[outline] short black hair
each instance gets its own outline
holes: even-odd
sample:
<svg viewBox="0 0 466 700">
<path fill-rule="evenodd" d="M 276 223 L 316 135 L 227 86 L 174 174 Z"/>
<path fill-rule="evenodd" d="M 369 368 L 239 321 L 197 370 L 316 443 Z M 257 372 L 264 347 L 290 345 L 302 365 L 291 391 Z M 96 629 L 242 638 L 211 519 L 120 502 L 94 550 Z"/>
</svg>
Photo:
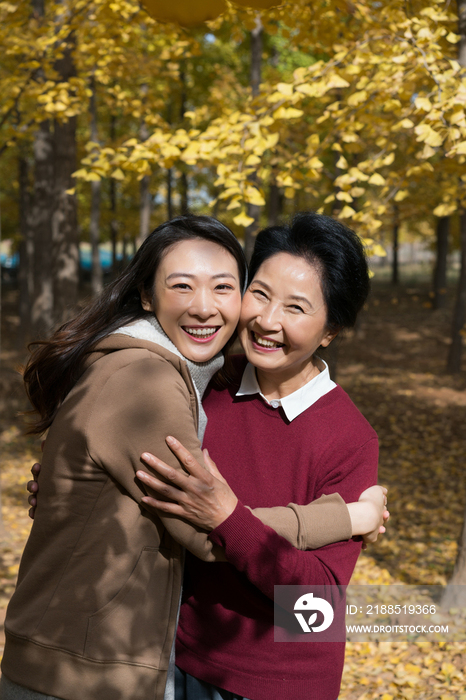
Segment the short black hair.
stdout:
<svg viewBox="0 0 466 700">
<path fill-rule="evenodd" d="M 312 212 L 303 212 L 295 215 L 290 224 L 271 226 L 261 231 L 257 236 L 249 268 L 249 280 L 252 281 L 261 265 L 271 256 L 284 252 L 305 259 L 319 271 L 327 313 L 327 324 L 329 329 L 337 331 L 354 326 L 358 314 L 365 302 L 370 290 L 369 270 L 363 244 L 356 233 L 334 218 Z"/>
</svg>

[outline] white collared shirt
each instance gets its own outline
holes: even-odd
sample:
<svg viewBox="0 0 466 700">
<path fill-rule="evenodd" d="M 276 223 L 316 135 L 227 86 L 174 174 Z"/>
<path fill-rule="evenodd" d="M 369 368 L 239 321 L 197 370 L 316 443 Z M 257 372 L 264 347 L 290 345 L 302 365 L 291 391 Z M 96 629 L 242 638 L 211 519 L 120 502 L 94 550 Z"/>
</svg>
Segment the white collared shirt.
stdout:
<svg viewBox="0 0 466 700">
<path fill-rule="evenodd" d="M 319 374 L 297 390 L 285 397 L 268 401 L 262 393 L 257 379 L 254 366 L 248 363 L 244 371 L 241 384 L 235 396 L 241 396 L 259 394 L 266 403 L 274 408 L 282 407 L 287 418 L 290 422 L 293 420 L 337 386 L 330 378 L 328 365 L 322 360 L 325 367 Z"/>
</svg>

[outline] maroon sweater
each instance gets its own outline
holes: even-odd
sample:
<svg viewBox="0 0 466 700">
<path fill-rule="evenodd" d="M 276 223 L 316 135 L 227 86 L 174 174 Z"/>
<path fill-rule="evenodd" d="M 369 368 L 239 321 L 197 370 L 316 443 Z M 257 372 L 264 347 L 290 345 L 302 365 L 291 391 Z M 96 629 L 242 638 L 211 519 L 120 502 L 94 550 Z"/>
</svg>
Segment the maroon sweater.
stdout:
<svg viewBox="0 0 466 700">
<path fill-rule="evenodd" d="M 299 551 L 256 518 L 246 507 L 271 507 L 291 503 L 305 504 L 325 494 L 339 492 L 347 502 L 356 501 L 362 491 L 376 482 L 378 450 L 376 434 L 342 389 L 336 387 L 290 423 L 281 410 L 271 408 L 258 396 L 235 397 L 237 385 L 228 390 L 208 390 L 204 403 L 208 421 L 204 444 L 240 500 L 233 514 L 210 534 L 211 539 L 225 548 L 228 563 L 205 563 L 188 554 L 186 565 L 185 590 L 177 636 L 176 661 L 178 666 L 193 676 L 253 700 L 337 700 L 344 661 L 344 643 L 274 643 L 273 624 L 273 603 L 274 585 L 322 584 L 348 584 L 362 544 L 352 540 L 333 544 L 314 551 Z"/>
</svg>

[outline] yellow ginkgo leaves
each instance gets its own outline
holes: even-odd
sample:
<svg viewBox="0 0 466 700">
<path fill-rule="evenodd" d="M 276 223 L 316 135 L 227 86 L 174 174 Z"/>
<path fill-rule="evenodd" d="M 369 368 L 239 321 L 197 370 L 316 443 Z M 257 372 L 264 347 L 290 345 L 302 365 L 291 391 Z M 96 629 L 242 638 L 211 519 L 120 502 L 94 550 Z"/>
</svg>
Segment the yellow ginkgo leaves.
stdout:
<svg viewBox="0 0 466 700">
<path fill-rule="evenodd" d="M 433 210 L 433 214 L 438 217 L 447 217 L 454 213 L 458 207 L 457 202 L 452 202 L 448 203 L 443 203 L 439 205 Z"/>
<path fill-rule="evenodd" d="M 240 226 L 245 228 L 253 224 L 255 220 L 253 219 L 255 218 L 249 217 L 243 210 L 241 213 L 233 218 L 234 223 L 238 226 Z"/>
<path fill-rule="evenodd" d="M 110 6 L 102 0 L 91 0 L 92 12 L 98 17 L 88 24 L 76 47 L 80 73 L 79 82 L 59 86 L 52 80 L 43 83 L 40 95 L 34 93 L 40 107 L 34 119 L 62 118 L 87 110 L 89 83 L 84 70 L 94 70 L 106 108 L 123 117 L 119 138 L 90 147 L 75 176 L 86 181 L 102 178 L 135 181 L 150 173 L 163 181 L 165 169 L 175 168 L 194 183 L 209 174 L 208 196 L 239 226 L 249 225 L 248 206 L 261 206 L 263 223 L 270 185 L 279 187 L 289 209 L 294 205 L 333 211 L 368 238 L 390 228 L 394 207 L 403 217 L 428 218 L 460 197 L 466 152 L 466 76 L 457 59 L 457 24 L 453 9 L 445 0 L 409 6 L 399 2 L 383 3 L 375 14 L 371 0 L 361 0 L 350 6 L 330 0 L 325 3 L 279 3 L 272 0 L 241 0 L 236 3 L 223 0 L 173 1 L 165 0 L 142 0 L 155 21 L 142 14 L 135 0 L 113 0 Z M 221 56 L 230 38 L 234 36 L 234 52 L 245 51 L 255 15 L 236 6 L 260 9 L 264 34 L 281 33 L 289 48 L 277 57 L 278 65 L 264 60 L 260 92 L 253 96 L 242 68 L 232 68 L 230 59 Z M 198 30 L 192 32 L 160 21 L 191 25 L 217 17 L 204 34 Z M 185 110 L 175 125 L 168 116 L 170 100 L 176 113 L 181 93 L 186 94 Z M 211 45 L 216 49 L 214 66 L 200 59 Z M 128 46 L 136 57 L 141 38 L 141 57 L 127 68 Z M 113 30 L 95 34 L 103 19 L 111 21 Z M 143 121 L 150 136 L 137 137 Z M 458 182 L 455 196 L 448 190 L 452 181 Z M 9 105 L 17 98 L 12 90 L 8 93 Z M 45 37 L 52 52 L 54 35 Z M 153 60 L 150 72 L 144 72 L 147 60 Z M 114 32 L 119 17 L 121 32 Z M 288 49 L 296 60 L 288 62 Z M 352 21 L 341 21 L 346 12 Z M 122 21 L 127 14 L 134 22 Z"/>
<path fill-rule="evenodd" d="M 423 123 L 416 127 L 414 130 L 417 136 L 418 141 L 421 141 L 432 147 L 437 147 L 442 145 L 444 139 L 440 133 L 435 130 L 428 124 Z"/>
</svg>

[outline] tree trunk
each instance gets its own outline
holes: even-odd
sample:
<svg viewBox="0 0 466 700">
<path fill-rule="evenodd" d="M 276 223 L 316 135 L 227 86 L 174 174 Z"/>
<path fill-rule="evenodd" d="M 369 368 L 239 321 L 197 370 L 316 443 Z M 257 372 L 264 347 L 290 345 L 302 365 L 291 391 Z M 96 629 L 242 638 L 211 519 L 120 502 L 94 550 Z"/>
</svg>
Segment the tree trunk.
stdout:
<svg viewBox="0 0 466 700">
<path fill-rule="evenodd" d="M 0 265 L 0 356 L 1 358 L 2 340 L 1 330 L 2 324 L 2 278 L 1 263 Z M 1 208 L 1 201 L 0 204 L 0 242 L 1 244 L 2 236 L 2 231 Z M 0 515 L 1 513 L 1 506 L 0 508 Z"/>
<path fill-rule="evenodd" d="M 263 40 L 263 28 L 259 12 L 256 13 L 255 26 L 251 33 L 251 84 L 252 96 L 255 97 L 259 95 L 261 78 L 262 50 Z M 254 246 L 255 236 L 259 227 L 259 223 L 261 208 L 259 205 L 248 204 L 248 216 L 254 219 L 253 223 L 245 228 L 244 241 L 244 249 L 247 260 L 250 260 Z M 259 185 L 258 175 L 254 173 L 248 177 L 250 182 L 256 185 Z"/>
<path fill-rule="evenodd" d="M 111 177 L 109 185 L 110 187 L 110 238 L 112 250 L 112 278 L 116 278 L 119 266 L 117 259 L 117 245 L 118 233 L 117 210 L 117 200 L 116 181 Z M 114 143 L 116 136 L 116 117 L 111 114 L 110 127 L 110 136 L 112 144 Z"/>
<path fill-rule="evenodd" d="M 76 185 L 71 175 L 76 169 L 76 117 L 71 117 L 67 122 L 61 123 L 55 121 L 54 136 L 54 174 L 55 178 L 54 211 L 52 221 L 53 241 L 54 277 L 54 315 L 56 322 L 63 323 L 74 315 L 78 299 L 79 269 L 79 242 L 78 238 L 76 196 L 66 192 Z M 55 67 L 63 81 L 69 81 L 76 73 L 72 55 L 74 43 L 73 37 L 69 36 L 67 40 L 68 44 L 63 53 L 63 57 L 55 63 Z"/>
<path fill-rule="evenodd" d="M 126 267 L 129 261 L 129 238 L 128 234 L 125 234 L 123 238 L 122 264 L 122 268 Z"/>
<path fill-rule="evenodd" d="M 452 327 L 452 340 L 449 352 L 447 366 L 447 371 L 452 374 L 461 372 L 461 359 L 464 329 L 466 321 L 466 213 L 463 209 L 460 215 L 461 266 L 460 277 L 458 283 L 456 301 L 454 311 Z"/>
<path fill-rule="evenodd" d="M 20 322 L 18 338 L 18 347 L 22 349 L 26 346 L 31 337 L 31 310 L 34 292 L 34 249 L 33 230 L 31 226 L 31 198 L 29 190 L 29 165 L 26 157 L 20 155 L 18 163 L 19 198 L 18 202 L 19 208 L 19 221 L 21 237 L 19 252 L 20 261 L 19 266 L 19 314 Z"/>
<path fill-rule="evenodd" d="M 32 0 L 32 8 L 33 14 L 36 19 L 38 18 L 42 18 L 44 14 L 45 10 L 45 4 L 44 0 Z"/>
<path fill-rule="evenodd" d="M 44 337 L 50 333 L 53 323 L 53 291 L 52 244 L 53 186 L 54 179 L 53 156 L 53 144 L 49 120 L 41 123 L 34 137 L 34 185 L 33 204 L 31 222 L 34 245 L 34 295 L 31 312 L 32 330 L 34 337 Z"/>
<path fill-rule="evenodd" d="M 167 219 L 170 220 L 173 218 L 173 196 L 172 173 L 172 169 L 167 169 L 167 199 L 166 203 L 167 207 Z"/>
<path fill-rule="evenodd" d="M 188 180 L 186 172 L 182 169 L 180 176 L 180 213 L 184 216 L 188 215 L 189 211 L 188 190 Z"/>
<path fill-rule="evenodd" d="M 4 537 L 4 526 L 3 515 L 2 502 L 1 485 L 0 488 L 0 537 Z M 1 328 L 2 312 L 2 301 L 1 294 L 2 290 L 1 269 L 0 265 L 0 352 L 2 345 Z M 0 243 L 2 239 L 2 231 L 1 210 L 0 206 Z"/>
<path fill-rule="evenodd" d="M 456 301 L 453 320 L 452 338 L 447 365 L 448 372 L 455 373 L 460 372 L 461 362 L 462 338 L 461 331 L 464 326 L 466 318 L 466 213 L 463 209 L 460 214 L 461 265 L 460 278 L 458 284 Z M 442 607 L 446 609 L 454 607 L 466 607 L 466 547 L 466 513 L 465 511 L 462 530 L 458 543 L 458 552 L 453 574 L 446 587 L 441 600 Z M 466 67 L 466 0 L 458 0 L 457 4 L 458 12 L 458 31 L 460 38 L 458 53 L 458 59 L 461 66 Z"/>
<path fill-rule="evenodd" d="M 34 162 L 34 182 L 31 217 L 31 236 L 33 248 L 33 297 L 30 312 L 30 330 L 34 337 L 46 336 L 51 331 L 53 320 L 53 289 L 51 252 L 52 248 L 52 231 L 51 222 L 53 210 L 53 147 L 49 120 L 44 120 L 39 126 L 34 136 L 33 148 Z M 42 20 L 45 11 L 44 0 L 32 0 L 31 5 L 34 18 L 38 23 Z"/>
<path fill-rule="evenodd" d="M 447 371 L 452 374 L 459 373 L 461 369 L 461 359 L 464 327 L 466 320 L 466 210 L 463 209 L 460 213 L 460 230 L 461 264 L 460 277 L 458 282 L 455 307 L 452 324 L 452 330 L 451 343 L 447 363 Z M 458 46 L 458 61 L 463 68 L 466 67 L 466 0 L 458 0 L 457 4 L 458 18 L 458 31 L 460 38 Z"/>
<path fill-rule="evenodd" d="M 244 245 L 244 251 L 247 261 L 249 262 L 251 258 L 254 247 L 255 237 L 258 231 L 259 225 L 259 219 L 261 207 L 257 205 L 253 205 L 249 204 L 248 209 L 248 215 L 254 219 L 254 222 L 245 228 Z"/>
<path fill-rule="evenodd" d="M 466 67 L 466 0 L 457 0 L 458 16 L 458 31 L 460 38 L 458 46 L 458 61 L 462 67 Z"/>
<path fill-rule="evenodd" d="M 447 284 L 447 261 L 449 242 L 449 225 L 450 221 L 449 217 L 441 217 L 437 219 L 436 236 L 436 261 L 434 270 L 433 285 L 433 309 L 439 309 L 444 308 L 446 304 Z"/>
<path fill-rule="evenodd" d="M 261 79 L 262 53 L 263 39 L 263 27 L 259 13 L 256 13 L 255 26 L 251 33 L 251 85 L 253 98 L 259 95 Z"/>
<path fill-rule="evenodd" d="M 180 178 L 179 182 L 180 192 L 180 213 L 184 216 L 188 215 L 189 209 L 188 184 L 188 179 L 185 165 L 179 164 L 180 172 Z M 187 90 L 185 70 L 181 68 L 180 73 L 181 92 L 180 97 L 180 111 L 179 113 L 180 123 L 183 122 L 186 109 Z"/>
<path fill-rule="evenodd" d="M 119 265 L 117 258 L 118 223 L 116 218 L 117 210 L 117 206 L 116 183 L 114 179 L 110 179 L 110 210 L 111 214 L 110 219 L 110 237 L 112 252 L 112 279 L 117 276 Z"/>
<path fill-rule="evenodd" d="M 140 182 L 140 206 L 139 229 L 139 234 L 134 243 L 135 248 L 138 248 L 148 236 L 150 232 L 150 220 L 152 208 L 152 200 L 150 192 L 150 175 L 145 175 Z M 142 142 L 149 138 L 149 130 L 145 121 L 143 120 L 140 127 L 140 138 Z M 148 88 L 146 84 L 141 87 L 141 94 L 144 98 L 147 94 Z"/>
<path fill-rule="evenodd" d="M 74 315 L 78 299 L 79 269 L 79 246 L 77 224 L 76 195 L 67 194 L 66 190 L 73 188 L 74 182 L 71 176 L 76 169 L 76 118 L 71 118 L 66 124 L 55 124 L 55 147 L 54 151 L 55 161 L 55 205 L 52 223 L 53 233 L 54 287 L 54 315 L 57 322 L 62 323 Z"/>
<path fill-rule="evenodd" d="M 140 246 L 150 233 L 150 221 L 152 206 L 152 200 L 150 192 L 150 175 L 145 175 L 140 182 L 140 215 L 139 236 L 135 245 Z M 146 140 L 149 136 L 149 131 L 144 121 L 140 130 L 140 138 Z"/>
<path fill-rule="evenodd" d="M 101 196 L 101 181 L 91 181 L 91 205 L 90 216 L 89 233 L 91 248 L 91 284 L 92 296 L 97 296 L 103 290 L 103 272 L 100 257 L 99 242 L 100 244 L 100 218 Z"/>
<path fill-rule="evenodd" d="M 337 198 L 338 193 L 341 192 L 341 187 L 335 184 L 336 180 L 345 172 L 338 165 L 341 155 L 338 151 L 333 151 L 333 167 L 334 171 L 333 182 L 333 192 L 334 198 L 330 206 L 330 215 L 336 218 L 343 207 L 343 202 Z M 339 89 L 335 91 L 335 99 L 338 100 L 343 99 L 342 91 Z"/>
<path fill-rule="evenodd" d="M 393 236 L 392 243 L 393 258 L 392 265 L 392 277 L 391 279 L 392 285 L 397 286 L 399 282 L 399 223 L 398 208 L 394 206 Z"/>
<path fill-rule="evenodd" d="M 150 233 L 150 222 L 152 207 L 152 199 L 150 191 L 150 175 L 145 175 L 140 182 L 140 218 L 139 235 L 137 243 L 138 248 Z"/>
<path fill-rule="evenodd" d="M 278 186 L 274 182 L 270 185 L 269 194 L 268 221 L 270 226 L 277 225 L 282 212 L 283 204 L 283 197 Z"/>
<path fill-rule="evenodd" d="M 97 181 L 91 181 L 91 203 L 89 233 L 91 248 L 92 263 L 91 268 L 91 287 L 93 296 L 97 296 L 103 290 L 103 273 L 100 258 L 99 246 L 100 240 L 100 220 L 101 198 L 101 180 Z M 98 143 L 96 91 L 94 76 L 91 76 L 91 89 L 90 106 L 91 126 L 90 131 L 91 141 Z"/>
</svg>

